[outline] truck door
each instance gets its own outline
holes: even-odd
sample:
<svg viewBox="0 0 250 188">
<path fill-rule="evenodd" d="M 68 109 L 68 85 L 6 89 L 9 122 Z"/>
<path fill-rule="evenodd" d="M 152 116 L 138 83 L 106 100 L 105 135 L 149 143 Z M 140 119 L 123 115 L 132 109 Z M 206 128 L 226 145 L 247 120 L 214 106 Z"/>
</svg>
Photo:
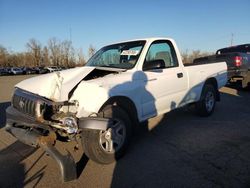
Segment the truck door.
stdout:
<svg viewBox="0 0 250 188">
<path fill-rule="evenodd" d="M 180 105 L 183 99 L 188 88 L 188 78 L 183 66 L 179 64 L 176 54 L 175 50 L 171 42 L 167 40 L 157 40 L 152 43 L 149 49 L 145 58 L 143 68 L 145 76 L 145 91 L 151 94 L 146 94 L 142 96 L 142 115 L 145 119 L 151 117 L 155 115 L 164 113 L 176 108 Z M 145 70 L 145 66 L 151 63 L 155 63 L 157 61 L 164 63 L 164 67 L 160 66 Z"/>
</svg>

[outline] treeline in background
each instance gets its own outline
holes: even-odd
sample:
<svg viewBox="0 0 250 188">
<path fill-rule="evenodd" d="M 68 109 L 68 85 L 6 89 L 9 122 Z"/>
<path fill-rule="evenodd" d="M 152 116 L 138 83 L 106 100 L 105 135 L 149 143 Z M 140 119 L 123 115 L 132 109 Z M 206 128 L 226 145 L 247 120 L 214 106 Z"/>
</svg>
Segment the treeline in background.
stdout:
<svg viewBox="0 0 250 188">
<path fill-rule="evenodd" d="M 71 41 L 67 40 L 61 41 L 56 38 L 52 38 L 48 40 L 47 45 L 42 45 L 39 41 L 35 39 L 31 39 L 27 42 L 26 47 L 27 50 L 24 52 L 14 52 L 8 51 L 5 47 L 0 45 L 0 67 L 44 67 L 49 66 L 66 67 L 68 68 L 78 66 L 82 66 L 86 64 L 86 59 L 90 58 L 96 51 L 96 50 L 91 44 L 88 49 L 87 57 L 83 54 L 82 49 L 75 49 L 73 46 Z M 193 59 L 204 56 L 211 55 L 211 53 L 206 52 L 202 52 L 199 50 L 187 52 L 182 53 L 182 56 L 184 64 L 192 63 Z"/>
<path fill-rule="evenodd" d="M 39 41 L 35 39 L 31 39 L 27 42 L 26 47 L 27 50 L 24 52 L 14 52 L 8 51 L 5 47 L 0 45 L 0 67 L 42 67 L 49 66 L 68 67 L 83 66 L 86 62 L 86 58 L 83 53 L 81 49 L 75 49 L 73 46 L 71 41 L 67 40 L 61 41 L 56 38 L 52 38 L 48 40 L 47 45 L 43 46 Z M 92 56 L 96 51 L 94 47 L 90 44 L 88 51 L 88 58 Z"/>
</svg>

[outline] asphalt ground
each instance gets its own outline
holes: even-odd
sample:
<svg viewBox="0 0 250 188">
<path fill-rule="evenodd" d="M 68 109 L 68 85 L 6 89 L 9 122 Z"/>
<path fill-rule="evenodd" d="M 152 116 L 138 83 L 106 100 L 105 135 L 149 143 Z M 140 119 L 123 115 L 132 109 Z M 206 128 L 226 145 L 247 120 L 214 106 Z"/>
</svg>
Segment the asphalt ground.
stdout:
<svg viewBox="0 0 250 188">
<path fill-rule="evenodd" d="M 192 109 L 184 108 L 176 110 L 159 117 L 153 118 L 141 125 L 141 130 L 133 137 L 129 148 L 126 155 L 118 161 L 109 165 L 103 165 L 97 164 L 87 158 L 81 148 L 77 152 L 73 151 L 74 143 L 67 143 L 57 142 L 57 148 L 63 152 L 67 149 L 71 152 L 78 163 L 78 179 L 70 182 L 62 183 L 59 168 L 53 159 L 49 156 L 41 149 L 35 149 L 23 144 L 4 131 L 5 119 L 5 109 L 10 105 L 11 95 L 15 84 L 30 76 L 2 76 L 0 79 L 0 187 L 120 187 L 213 187 L 250 187 L 250 91 L 241 89 L 234 86 L 228 86 L 221 89 L 221 102 L 217 103 L 215 111 L 212 116 L 205 118 L 198 117 L 193 113 Z"/>
</svg>

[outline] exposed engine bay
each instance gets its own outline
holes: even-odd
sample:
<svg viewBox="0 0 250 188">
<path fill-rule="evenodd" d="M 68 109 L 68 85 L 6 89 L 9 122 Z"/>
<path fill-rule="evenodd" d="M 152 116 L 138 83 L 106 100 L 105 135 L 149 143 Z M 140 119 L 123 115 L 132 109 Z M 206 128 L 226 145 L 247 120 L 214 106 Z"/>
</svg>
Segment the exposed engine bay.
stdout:
<svg viewBox="0 0 250 188">
<path fill-rule="evenodd" d="M 102 67 L 98 67 L 96 68 L 87 75 L 83 80 L 87 81 L 88 80 L 96 79 L 102 77 L 103 77 L 110 74 L 118 74 L 120 71 L 109 70 L 109 69 Z"/>
</svg>

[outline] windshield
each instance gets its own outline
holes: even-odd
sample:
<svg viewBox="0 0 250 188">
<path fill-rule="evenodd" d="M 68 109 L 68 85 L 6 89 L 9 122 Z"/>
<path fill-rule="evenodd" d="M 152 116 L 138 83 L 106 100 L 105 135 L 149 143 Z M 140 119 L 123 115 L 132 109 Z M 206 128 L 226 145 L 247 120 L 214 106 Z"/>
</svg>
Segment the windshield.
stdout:
<svg viewBox="0 0 250 188">
<path fill-rule="evenodd" d="M 134 67 L 137 62 L 141 52 L 145 44 L 145 41 L 132 41 L 134 42 L 129 42 L 117 44 L 112 45 L 104 47 L 101 49 L 91 57 L 87 64 L 87 66 L 103 67 L 107 67 L 125 69 L 130 69 Z"/>
</svg>

